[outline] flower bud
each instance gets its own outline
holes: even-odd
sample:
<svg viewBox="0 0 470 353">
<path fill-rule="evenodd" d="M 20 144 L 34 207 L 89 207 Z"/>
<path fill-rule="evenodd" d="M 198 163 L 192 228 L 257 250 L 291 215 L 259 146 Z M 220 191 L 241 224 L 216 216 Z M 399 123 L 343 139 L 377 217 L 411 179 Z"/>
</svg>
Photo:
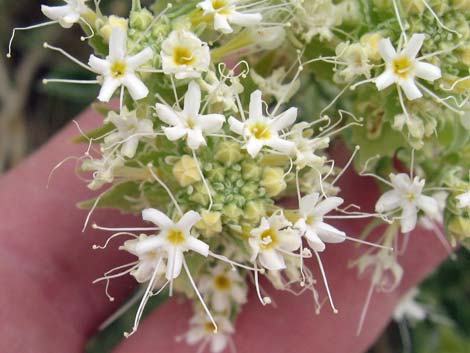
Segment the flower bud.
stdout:
<svg viewBox="0 0 470 353">
<path fill-rule="evenodd" d="M 201 180 L 201 177 L 197 166 L 197 162 L 191 157 L 187 155 L 183 155 L 179 161 L 174 165 L 173 170 L 173 174 L 176 179 L 181 186 L 184 187 L 188 186 Z"/>
<path fill-rule="evenodd" d="M 223 221 L 228 222 L 238 223 L 239 219 L 243 214 L 243 211 L 239 208 L 233 203 L 230 203 L 223 208 L 223 213 L 222 211 L 225 220 Z"/>
<path fill-rule="evenodd" d="M 131 12 L 130 17 L 130 26 L 135 29 L 143 31 L 146 30 L 151 23 L 154 18 L 150 11 L 146 10 L 148 9 L 143 9 L 143 10 Z"/>
<path fill-rule="evenodd" d="M 258 200 L 256 201 L 251 201 L 247 202 L 246 207 L 245 207 L 243 216 L 246 220 L 254 223 L 258 223 L 262 216 L 263 217 L 266 213 L 266 212 L 263 201 Z"/>
<path fill-rule="evenodd" d="M 118 27 L 122 28 L 126 32 L 128 28 L 128 20 L 117 16 L 112 15 L 107 18 L 107 19 L 106 23 L 101 27 L 100 32 L 100 33 L 106 42 L 109 42 L 109 39 L 113 28 Z"/>
<path fill-rule="evenodd" d="M 221 232 L 222 231 L 221 212 L 211 212 L 204 209 L 201 213 L 201 219 L 195 226 L 205 237 L 210 237 Z"/>
<path fill-rule="evenodd" d="M 214 156 L 216 160 L 223 163 L 227 166 L 231 166 L 233 164 L 238 162 L 242 159 L 242 155 L 239 144 L 235 142 L 231 141 L 225 141 L 220 143 Z"/>
<path fill-rule="evenodd" d="M 284 179 L 284 170 L 281 168 L 273 168 L 269 167 L 264 169 L 263 176 L 262 180 L 260 184 L 266 189 L 266 193 L 269 197 L 273 197 L 278 195 L 287 187 L 286 183 Z"/>
</svg>

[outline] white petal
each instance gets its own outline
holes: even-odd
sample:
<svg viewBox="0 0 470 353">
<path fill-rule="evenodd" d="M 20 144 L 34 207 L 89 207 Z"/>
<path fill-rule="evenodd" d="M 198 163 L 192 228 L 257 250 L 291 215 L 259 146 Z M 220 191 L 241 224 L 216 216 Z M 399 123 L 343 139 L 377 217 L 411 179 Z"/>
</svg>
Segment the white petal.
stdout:
<svg viewBox="0 0 470 353">
<path fill-rule="evenodd" d="M 167 124 L 173 126 L 178 126 L 182 125 L 181 120 L 177 113 L 171 108 L 168 106 L 163 104 L 157 103 L 155 107 L 156 108 L 156 112 L 160 120 L 161 120 Z"/>
<path fill-rule="evenodd" d="M 127 65 L 128 65 L 130 69 L 134 70 L 146 63 L 153 58 L 153 52 L 151 48 L 147 47 L 135 55 L 127 59 Z"/>
<path fill-rule="evenodd" d="M 205 257 L 209 256 L 209 245 L 198 239 L 192 236 L 187 237 L 186 247 L 189 249 L 196 252 Z"/>
<path fill-rule="evenodd" d="M 259 257 L 259 261 L 261 265 L 265 268 L 269 270 L 278 270 L 285 269 L 286 267 L 284 260 L 284 258 L 279 253 L 274 250 L 268 250 L 260 253 Z"/>
<path fill-rule="evenodd" d="M 234 32 L 227 20 L 227 17 L 216 13 L 214 17 L 214 29 L 221 32 L 226 34 Z"/>
<path fill-rule="evenodd" d="M 397 78 L 391 69 L 387 69 L 380 75 L 373 81 L 376 85 L 376 86 L 379 91 L 383 90 L 387 88 L 391 85 L 397 82 Z"/>
<path fill-rule="evenodd" d="M 419 195 L 417 201 L 417 203 L 420 209 L 424 211 L 427 215 L 433 218 L 439 218 L 440 214 L 438 202 L 433 198 L 429 196 L 423 195 Z"/>
<path fill-rule="evenodd" d="M 156 209 L 152 208 L 147 208 L 142 211 L 142 216 L 143 220 L 148 221 L 153 223 L 162 229 L 168 229 L 175 226 L 174 222 L 169 218 L 162 212 Z"/>
<path fill-rule="evenodd" d="M 391 42 L 390 38 L 384 38 L 379 41 L 377 48 L 381 56 L 386 63 L 390 63 L 397 55 L 396 51 Z"/>
<path fill-rule="evenodd" d="M 411 231 L 416 227 L 417 219 L 417 210 L 415 206 L 412 204 L 408 203 L 404 205 L 403 210 L 400 221 L 401 227 L 401 232 L 403 233 L 407 233 Z"/>
<path fill-rule="evenodd" d="M 342 198 L 338 197 L 329 197 L 324 200 L 318 203 L 319 204 L 315 207 L 314 214 L 322 216 L 330 212 L 335 209 L 343 203 L 344 201 Z"/>
<path fill-rule="evenodd" d="M 301 238 L 299 233 L 295 231 L 283 231 L 281 232 L 280 233 L 280 244 L 282 249 L 288 251 L 295 251 L 299 249 L 301 245 Z"/>
<path fill-rule="evenodd" d="M 223 334 L 217 334 L 213 336 L 212 335 L 211 344 L 211 352 L 214 353 L 221 353 L 225 348 L 226 347 L 228 342 L 227 337 Z"/>
<path fill-rule="evenodd" d="M 91 55 L 89 59 L 88 64 L 93 70 L 95 72 L 99 74 L 104 75 L 109 71 L 110 65 L 108 61 L 97 57 L 95 55 Z"/>
<path fill-rule="evenodd" d="M 186 212 L 177 223 L 177 227 L 181 229 L 185 232 L 189 232 L 192 227 L 201 219 L 201 217 L 199 213 L 191 210 L 191 211 Z"/>
<path fill-rule="evenodd" d="M 69 5 L 59 6 L 51 6 L 41 5 L 41 10 L 44 15 L 50 19 L 54 21 L 58 21 L 62 19 L 70 13 L 73 11 Z"/>
<path fill-rule="evenodd" d="M 409 100 L 413 100 L 422 97 L 422 94 L 412 78 L 410 78 L 399 82 L 400 87 L 402 88 L 406 96 Z"/>
<path fill-rule="evenodd" d="M 225 117 L 223 115 L 219 114 L 208 114 L 206 115 L 200 115 L 195 118 L 197 126 L 201 128 L 205 133 L 214 133 L 219 131 L 222 127 L 225 121 Z"/>
<path fill-rule="evenodd" d="M 420 62 L 416 62 L 415 65 L 415 69 L 414 69 L 416 77 L 429 81 L 433 81 L 438 79 L 442 76 L 440 68 L 434 65 L 428 63 Z"/>
<path fill-rule="evenodd" d="M 139 241 L 136 245 L 135 250 L 136 254 L 142 254 L 146 253 L 150 251 L 153 251 L 163 246 L 165 242 L 165 238 L 161 236 L 153 236 Z"/>
<path fill-rule="evenodd" d="M 139 139 L 136 135 L 135 137 L 128 139 L 122 146 L 122 147 L 121 151 L 123 155 L 129 158 L 135 157 L 134 156 L 135 154 L 139 143 Z"/>
<path fill-rule="evenodd" d="M 457 206 L 458 208 L 462 208 L 469 207 L 470 205 L 470 192 L 467 192 L 456 196 L 457 202 Z"/>
<path fill-rule="evenodd" d="M 277 117 L 273 118 L 273 120 L 270 124 L 270 128 L 275 131 L 279 131 L 286 128 L 290 126 L 295 122 L 297 117 L 298 109 L 294 107 L 293 107 L 291 108 L 290 108 L 286 111 L 278 115 Z"/>
<path fill-rule="evenodd" d="M 261 141 L 255 138 L 250 138 L 248 142 L 246 143 L 245 148 L 250 155 L 254 158 L 255 158 L 264 145 L 265 144 Z"/>
<path fill-rule="evenodd" d="M 234 118 L 235 117 L 230 117 L 228 120 L 229 125 L 231 130 L 237 134 L 242 135 L 244 134 L 244 124 L 240 121 Z"/>
<path fill-rule="evenodd" d="M 184 98 L 184 113 L 186 117 L 195 118 L 199 113 L 200 106 L 201 100 L 201 90 L 199 86 L 195 81 L 191 81 L 188 86 L 188 90 L 187 91 Z"/>
<path fill-rule="evenodd" d="M 309 227 L 308 227 L 306 232 L 304 236 L 305 236 L 307 240 L 310 247 L 314 250 L 320 252 L 324 250 L 325 249 L 325 245 L 314 231 Z"/>
<path fill-rule="evenodd" d="M 113 27 L 110 37 L 109 44 L 109 58 L 113 61 L 119 60 L 123 60 L 125 56 L 127 49 L 126 45 L 127 39 L 127 32 L 123 29 L 119 27 Z"/>
<path fill-rule="evenodd" d="M 319 222 L 315 227 L 316 231 L 317 231 L 318 235 L 322 241 L 330 243 L 338 243 L 343 242 L 346 238 L 346 234 L 343 232 L 328 224 L 323 222 Z"/>
<path fill-rule="evenodd" d="M 278 137 L 274 137 L 266 141 L 266 145 L 270 147 L 279 152 L 281 152 L 287 155 L 290 155 L 294 150 L 296 146 L 294 141 L 289 141 Z"/>
<path fill-rule="evenodd" d="M 121 86 L 121 82 L 120 81 L 110 77 L 106 77 L 99 93 L 98 100 L 102 101 L 103 102 L 109 102 L 109 101 L 116 90 Z"/>
<path fill-rule="evenodd" d="M 257 90 L 250 94 L 249 114 L 249 118 L 257 120 L 258 119 L 262 119 L 263 115 L 262 110 L 262 94 L 260 90 Z"/>
<path fill-rule="evenodd" d="M 245 288 L 240 285 L 233 285 L 233 286 L 230 293 L 235 302 L 241 304 L 246 302 L 246 292 Z"/>
<path fill-rule="evenodd" d="M 163 127 L 163 131 L 168 139 L 171 141 L 175 141 L 184 137 L 187 133 L 187 129 L 186 129 L 179 127 Z"/>
<path fill-rule="evenodd" d="M 206 141 L 203 135 L 201 130 L 198 128 L 194 129 L 188 129 L 187 132 L 187 143 L 189 148 L 193 150 L 197 150 L 200 146 L 204 146 L 206 145 Z"/>
<path fill-rule="evenodd" d="M 122 80 L 123 84 L 128 90 L 131 96 L 134 100 L 139 100 L 144 98 L 148 95 L 149 91 L 148 89 L 142 81 L 134 74 L 129 73 L 124 76 Z"/>
<path fill-rule="evenodd" d="M 206 15 L 209 13 L 215 12 L 214 11 L 214 9 L 212 5 L 212 0 L 206 0 L 197 4 L 197 7 L 203 10 L 204 11 L 204 15 Z"/>
<path fill-rule="evenodd" d="M 381 195 L 375 206 L 375 208 L 376 212 L 381 213 L 385 212 L 390 211 L 399 207 L 402 199 L 401 195 L 398 191 L 394 190 L 390 190 Z"/>
<path fill-rule="evenodd" d="M 319 193 L 315 192 L 310 194 L 309 194 L 301 198 L 299 205 L 299 210 L 301 215 L 305 217 L 309 216 L 308 215 L 312 214 L 319 199 Z"/>
<path fill-rule="evenodd" d="M 181 250 L 176 248 L 177 247 L 171 247 L 167 249 L 168 255 L 168 261 L 167 266 L 166 277 L 169 281 L 176 278 L 180 275 L 182 267 L 183 262 L 183 258 L 184 256 Z"/>
<path fill-rule="evenodd" d="M 230 298 L 227 293 L 223 292 L 222 293 L 218 292 L 214 292 L 212 296 L 212 305 L 216 312 L 221 312 L 229 308 L 230 304 Z"/>
<path fill-rule="evenodd" d="M 186 335 L 186 341 L 189 345 L 193 345 L 198 342 L 203 338 L 205 334 L 203 329 L 196 327 L 198 328 L 193 328 L 188 331 Z"/>
<path fill-rule="evenodd" d="M 230 21 L 234 24 L 241 26 L 251 26 L 256 25 L 260 23 L 262 19 L 262 15 L 259 13 L 246 14 L 237 12 L 233 12 L 230 18 Z"/>
<path fill-rule="evenodd" d="M 395 188 L 403 192 L 407 192 L 411 189 L 412 182 L 408 174 L 404 173 L 395 174 L 391 173 L 389 176 L 390 179 Z"/>
<path fill-rule="evenodd" d="M 420 50 L 423 44 L 425 37 L 426 36 L 422 33 L 414 33 L 408 43 L 406 45 L 402 52 L 402 54 L 406 55 L 409 58 L 415 58 Z"/>
</svg>

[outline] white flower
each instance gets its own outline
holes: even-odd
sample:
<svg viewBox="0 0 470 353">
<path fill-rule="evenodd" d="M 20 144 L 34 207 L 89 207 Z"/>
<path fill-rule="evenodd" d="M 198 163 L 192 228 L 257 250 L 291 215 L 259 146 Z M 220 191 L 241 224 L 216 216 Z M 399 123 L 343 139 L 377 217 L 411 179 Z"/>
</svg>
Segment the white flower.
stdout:
<svg viewBox="0 0 470 353">
<path fill-rule="evenodd" d="M 106 122 L 111 122 L 117 129 L 117 131 L 110 134 L 105 137 L 104 141 L 106 145 L 122 144 L 121 150 L 121 154 L 131 159 L 135 155 L 140 139 L 146 136 L 152 136 L 154 132 L 153 129 L 153 122 L 149 119 L 138 119 L 135 110 L 130 112 L 125 107 L 119 114 L 113 111 L 111 111 L 106 119 Z"/>
<path fill-rule="evenodd" d="M 239 305 L 244 304 L 246 301 L 247 289 L 242 276 L 236 271 L 224 264 L 219 264 L 211 269 L 209 274 L 201 276 L 198 285 L 199 290 L 205 295 L 209 296 L 211 307 L 218 312 L 222 312 L 226 310 L 230 311 L 232 301 Z"/>
<path fill-rule="evenodd" d="M 262 15 L 259 13 L 241 13 L 236 10 L 237 4 L 240 0 L 205 0 L 197 4 L 197 7 L 202 8 L 204 16 L 210 15 L 213 16 L 213 23 L 214 29 L 223 33 L 232 33 L 233 29 L 230 24 L 238 25 L 243 27 L 256 25 L 260 23 L 262 19 Z"/>
<path fill-rule="evenodd" d="M 286 32 L 283 26 L 272 26 L 270 27 L 257 27 L 249 29 L 249 34 L 252 40 L 260 49 L 265 50 L 273 50 L 277 48 L 283 44 L 286 36 Z"/>
<path fill-rule="evenodd" d="M 223 81 L 218 79 L 216 75 L 213 71 L 209 71 L 206 76 L 205 79 L 200 81 L 201 88 L 208 92 L 208 98 L 211 103 L 222 103 L 225 111 L 231 110 L 235 112 L 239 112 L 238 111 L 236 100 L 237 95 L 243 92 L 244 88 L 237 77 L 234 77 L 230 79 L 231 84 L 229 86 L 226 82 L 227 80 Z"/>
<path fill-rule="evenodd" d="M 86 171 L 93 171 L 93 180 L 88 184 L 88 188 L 92 190 L 98 189 L 102 186 L 107 183 L 112 183 L 114 179 L 114 173 L 115 169 L 120 167 L 124 165 L 124 160 L 119 156 L 114 155 L 109 153 L 105 151 L 103 154 L 101 159 L 89 159 L 85 160 L 81 166 L 81 170 Z"/>
<path fill-rule="evenodd" d="M 166 272 L 166 268 L 163 262 L 163 254 L 157 251 L 137 252 L 136 248 L 139 243 L 144 242 L 155 237 L 155 235 L 148 236 L 142 233 L 139 238 L 128 240 L 120 248 L 120 250 L 124 250 L 138 257 L 138 263 L 135 269 L 129 273 L 140 283 L 145 283 L 150 281 L 155 270 L 158 265 L 158 272 L 155 278 L 161 278 Z M 157 287 L 161 283 L 156 282 L 153 287 Z"/>
<path fill-rule="evenodd" d="M 121 86 L 126 87 L 133 99 L 138 100 L 144 98 L 148 95 L 149 91 L 145 84 L 135 75 L 135 70 L 153 58 L 153 51 L 148 47 L 137 54 L 132 56 L 127 56 L 127 33 L 121 27 L 114 27 L 112 30 L 109 45 L 109 54 L 105 59 L 101 59 L 93 55 L 90 55 L 89 64 L 93 71 L 103 76 L 104 81 L 98 97 L 99 101 L 108 102 L 116 90 Z"/>
<path fill-rule="evenodd" d="M 467 191 L 467 192 L 460 194 L 456 196 L 457 202 L 457 208 L 466 208 L 470 207 L 470 191 Z"/>
<path fill-rule="evenodd" d="M 326 159 L 324 156 L 318 156 L 315 152 L 320 149 L 324 149 L 328 147 L 330 141 L 329 137 L 309 138 L 305 136 L 305 130 L 309 128 L 311 125 L 305 122 L 301 122 L 293 126 L 290 132 L 290 138 L 295 144 L 295 148 L 292 153 L 292 156 L 295 157 L 295 165 L 300 169 L 307 167 L 313 167 L 319 170 L 323 165 Z"/>
<path fill-rule="evenodd" d="M 251 261 L 253 262 L 257 259 L 263 267 L 269 270 L 279 270 L 287 268 L 283 257 L 286 253 L 290 253 L 300 248 L 301 244 L 301 238 L 299 233 L 291 228 L 292 224 L 285 218 L 283 214 L 274 214 L 268 218 L 262 217 L 260 226 L 250 231 L 250 237 L 248 241 L 251 248 L 252 254 Z"/>
<path fill-rule="evenodd" d="M 375 208 L 378 213 L 382 213 L 402 209 L 400 218 L 401 232 L 406 233 L 411 231 L 416 227 L 418 212 L 420 210 L 424 211 L 426 215 L 435 219 L 439 217 L 439 209 L 438 202 L 433 198 L 422 194 L 423 188 L 425 184 L 425 179 L 420 179 L 417 175 L 412 181 L 409 175 L 404 173 L 396 174 L 389 175 L 393 188 L 382 195 L 377 202 Z"/>
<path fill-rule="evenodd" d="M 244 147 L 253 158 L 259 153 L 263 146 L 268 146 L 279 152 L 290 154 L 295 147 L 294 143 L 279 136 L 280 131 L 290 126 L 295 122 L 297 115 L 297 108 L 291 108 L 275 117 L 267 117 L 263 115 L 263 104 L 260 90 L 257 90 L 250 95 L 249 117 L 246 121 L 242 122 L 232 117 L 229 118 L 230 129 L 234 132 L 244 137 L 246 142 Z"/>
<path fill-rule="evenodd" d="M 174 141 L 182 138 L 186 138 L 188 147 L 194 150 L 198 148 L 202 145 L 206 145 L 206 141 L 202 133 L 215 133 L 221 129 L 226 118 L 220 114 L 211 114 L 203 115 L 199 113 L 201 101 L 201 90 L 199 86 L 195 81 L 190 81 L 184 100 L 184 107 L 183 111 L 177 111 L 163 104 L 156 103 L 156 111 L 159 118 L 171 127 L 163 127 L 163 131 L 169 140 Z"/>
<path fill-rule="evenodd" d="M 44 15 L 50 19 L 57 22 L 64 28 L 69 28 L 80 20 L 82 14 L 86 12 L 88 8 L 85 4 L 86 0 L 63 0 L 67 4 L 60 6 L 51 6 L 41 5 L 41 10 Z"/>
<path fill-rule="evenodd" d="M 170 33 L 170 35 L 163 41 L 161 50 L 162 68 L 166 74 L 175 74 L 176 79 L 195 78 L 201 77 L 201 72 L 208 71 L 210 60 L 210 54 L 209 47 L 194 34 L 185 30 L 178 30 Z"/>
<path fill-rule="evenodd" d="M 439 224 L 443 224 L 444 219 L 443 218 L 447 200 L 448 196 L 448 192 L 444 191 L 439 191 L 432 194 L 431 197 L 436 200 L 438 207 L 438 212 L 435 214 L 426 215 L 426 214 L 421 217 L 419 221 L 422 226 L 426 229 L 431 230 L 435 230 L 436 228 L 435 223 Z"/>
<path fill-rule="evenodd" d="M 415 321 L 421 321 L 426 318 L 427 314 L 425 307 L 416 301 L 416 297 L 419 293 L 418 289 L 413 288 L 401 298 L 395 309 L 393 313 L 393 319 L 396 321 L 401 321 L 404 319 Z"/>
<path fill-rule="evenodd" d="M 186 212 L 176 224 L 163 213 L 155 209 L 150 208 L 142 210 L 142 216 L 144 220 L 152 222 L 159 227 L 160 231 L 158 235 L 151 236 L 138 242 L 135 246 L 134 253 L 139 256 L 146 253 L 158 251 L 162 251 L 166 252 L 167 262 L 166 279 L 172 280 L 178 277 L 181 271 L 183 262 L 183 253 L 189 250 L 196 252 L 203 256 L 207 257 L 209 253 L 209 246 L 205 243 L 190 234 L 192 228 L 201 218 L 198 212 L 192 211 Z"/>
<path fill-rule="evenodd" d="M 295 223 L 295 227 L 299 229 L 303 233 L 312 249 L 316 251 L 322 251 L 326 248 L 324 242 L 333 243 L 343 242 L 346 238 L 346 234 L 323 221 L 324 216 L 336 208 L 343 203 L 343 199 L 338 197 L 329 197 L 323 200 L 321 200 L 319 193 L 315 192 L 301 198 L 299 207 L 300 219 Z"/>
<path fill-rule="evenodd" d="M 186 334 L 186 342 L 191 345 L 201 342 L 201 345 L 210 344 L 210 349 L 212 353 L 220 353 L 227 347 L 230 337 L 235 331 L 233 325 L 227 317 L 223 316 L 214 316 L 218 329 L 216 334 L 214 331 L 214 326 L 207 316 L 200 312 L 198 312 L 190 319 L 190 328 Z"/>
<path fill-rule="evenodd" d="M 395 83 L 402 89 L 409 100 L 413 100 L 422 97 L 422 94 L 415 82 L 415 78 L 420 78 L 431 82 L 441 77 L 441 72 L 440 68 L 428 63 L 422 62 L 416 57 L 423 44 L 426 35 L 419 33 L 413 35 L 403 50 L 401 50 L 398 54 L 391 43 L 390 38 L 381 39 L 378 45 L 378 49 L 386 65 L 386 70 L 374 80 L 378 90 L 382 90 Z"/>
<path fill-rule="evenodd" d="M 270 95 L 274 97 L 278 101 L 288 102 L 297 92 L 300 87 L 300 79 L 297 78 L 294 82 L 283 83 L 287 75 L 286 69 L 282 66 L 273 71 L 269 77 L 263 77 L 259 75 L 252 69 L 250 73 L 253 80 L 260 88 L 264 95 Z"/>
</svg>

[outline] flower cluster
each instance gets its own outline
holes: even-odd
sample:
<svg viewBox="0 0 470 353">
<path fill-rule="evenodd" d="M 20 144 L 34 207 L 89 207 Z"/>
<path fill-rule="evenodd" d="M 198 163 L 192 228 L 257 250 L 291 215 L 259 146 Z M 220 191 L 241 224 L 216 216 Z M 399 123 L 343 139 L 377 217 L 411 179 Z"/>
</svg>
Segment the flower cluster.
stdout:
<svg viewBox="0 0 470 353">
<path fill-rule="evenodd" d="M 265 276 L 276 289 L 297 293 L 311 290 L 318 311 L 321 303 L 312 272 L 304 264 L 304 258 L 316 258 L 332 309 L 336 312 L 320 254 L 333 244 L 349 240 L 372 246 L 354 263 L 360 274 L 373 267 L 371 285 L 360 327 L 373 291 L 394 290 L 403 275 L 396 244 L 419 226 L 432 230 L 447 248 L 451 249 L 441 229 L 443 224 L 453 240 L 467 242 L 470 202 L 468 115 L 470 52 L 470 6 L 464 1 L 443 1 L 438 7 L 423 1 L 374 2 L 366 6 L 361 1 L 301 0 L 240 0 L 162 1 L 148 9 L 134 0 L 128 18 L 104 15 L 98 7 L 92 9 L 85 0 L 66 0 L 64 6 L 42 6 L 42 11 L 51 21 L 13 31 L 57 24 L 66 29 L 79 24 L 94 52 L 85 64 L 51 44 L 43 44 L 97 76 L 90 81 L 47 78 L 44 83 L 99 85 L 100 110 L 104 115 L 103 124 L 95 131 L 82 132 L 81 140 L 88 142 L 88 150 L 80 158 L 79 173 L 88 180 L 88 188 L 99 191 L 98 196 L 79 205 L 90 210 L 85 227 L 96 208 L 114 208 L 141 215 L 146 227 L 113 229 L 94 224 L 95 228 L 115 232 L 101 249 L 118 236 L 129 237 L 118 248 L 135 256 L 134 262 L 110 270 L 97 280 L 109 284 L 110 279 L 129 274 L 144 288 L 130 336 L 137 329 L 148 298 L 166 290 L 171 297 L 175 291 L 193 299 L 194 316 L 184 337 L 189 344 L 198 344 L 216 353 L 233 345 L 230 337 L 235 331 L 235 320 L 247 298 L 248 284 L 252 279 L 261 305 L 271 304 L 271 298 L 259 284 L 259 276 Z M 374 177 L 383 189 L 372 214 L 361 212 L 355 204 L 346 205 L 337 182 L 352 163 L 360 175 Z M 378 244 L 351 237 L 330 223 L 332 219 L 372 218 L 364 236 L 385 223 L 386 228 Z M 340 139 L 353 148 L 352 158 L 340 169 L 330 153 L 332 142 Z M 289 208 L 282 198 L 292 198 Z M 116 104 L 103 106 L 114 99 Z"/>
</svg>

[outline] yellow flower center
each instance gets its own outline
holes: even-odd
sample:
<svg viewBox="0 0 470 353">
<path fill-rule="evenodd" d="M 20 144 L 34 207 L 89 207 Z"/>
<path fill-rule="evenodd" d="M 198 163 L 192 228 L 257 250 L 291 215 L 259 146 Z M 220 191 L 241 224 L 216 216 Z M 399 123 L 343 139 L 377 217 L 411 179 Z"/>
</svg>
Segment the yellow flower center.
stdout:
<svg viewBox="0 0 470 353">
<path fill-rule="evenodd" d="M 214 287 L 220 291 L 226 291 L 230 289 L 231 287 L 231 282 L 229 278 L 227 276 L 223 275 L 217 275 L 214 280 Z"/>
<path fill-rule="evenodd" d="M 261 234 L 261 248 L 264 250 L 269 250 L 273 248 L 276 248 L 279 243 L 278 235 L 276 231 L 271 228 L 270 228 L 266 230 Z"/>
<path fill-rule="evenodd" d="M 123 76 L 126 72 L 126 70 L 127 66 L 125 62 L 119 61 L 115 61 L 111 66 L 111 72 L 113 77 L 115 78 L 119 78 Z"/>
<path fill-rule="evenodd" d="M 228 2 L 225 0 L 212 0 L 212 5 L 215 11 L 216 11 L 221 14 L 229 14 L 230 11 L 229 10 Z"/>
<path fill-rule="evenodd" d="M 315 223 L 317 219 L 316 218 L 315 216 L 311 215 L 309 215 L 306 220 L 306 223 L 309 225 L 311 225 Z"/>
<path fill-rule="evenodd" d="M 410 202 L 414 202 L 416 198 L 414 193 L 410 193 L 406 196 L 407 198 Z"/>
<path fill-rule="evenodd" d="M 271 132 L 267 123 L 259 122 L 257 122 L 250 125 L 249 128 L 250 133 L 257 139 L 262 140 L 266 140 L 271 138 Z"/>
<path fill-rule="evenodd" d="M 183 244 L 186 240 L 186 238 L 184 234 L 181 230 L 177 229 L 172 229 L 168 231 L 167 239 L 171 244 L 175 245 L 179 245 Z"/>
<path fill-rule="evenodd" d="M 407 77 L 412 69 L 413 65 L 413 63 L 408 57 L 404 56 L 397 58 L 393 60 L 392 65 L 393 70 L 396 75 L 402 78 L 407 78 Z"/>
<path fill-rule="evenodd" d="M 195 58 L 189 48 L 181 46 L 179 46 L 173 49 L 173 58 L 174 62 L 178 65 L 190 65 L 194 63 L 195 62 Z"/>
<path fill-rule="evenodd" d="M 192 129 L 196 126 L 196 125 L 195 121 L 193 117 L 188 117 L 186 121 L 187 128 Z"/>
<path fill-rule="evenodd" d="M 211 322 L 206 322 L 204 326 L 207 331 L 211 333 L 214 333 L 216 329 L 213 323 Z"/>
</svg>

